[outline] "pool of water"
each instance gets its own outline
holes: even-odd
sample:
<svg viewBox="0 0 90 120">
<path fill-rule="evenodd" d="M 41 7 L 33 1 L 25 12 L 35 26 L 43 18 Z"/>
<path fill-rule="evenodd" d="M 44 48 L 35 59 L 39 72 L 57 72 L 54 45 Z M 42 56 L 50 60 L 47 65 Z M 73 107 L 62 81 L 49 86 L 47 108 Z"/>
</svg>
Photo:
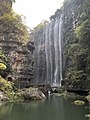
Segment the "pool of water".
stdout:
<svg viewBox="0 0 90 120">
<path fill-rule="evenodd" d="M 87 114 L 89 114 L 89 108 L 87 104 L 83 106 L 77 106 L 73 104 L 73 101 L 75 100 L 70 99 L 66 99 L 62 97 L 53 95 L 51 96 L 50 96 L 44 101 L 36 101 L 21 103 L 13 103 L 15 104 L 11 103 L 2 105 L 0 105 L 0 120 L 87 120 L 89 119 L 84 116 Z"/>
</svg>

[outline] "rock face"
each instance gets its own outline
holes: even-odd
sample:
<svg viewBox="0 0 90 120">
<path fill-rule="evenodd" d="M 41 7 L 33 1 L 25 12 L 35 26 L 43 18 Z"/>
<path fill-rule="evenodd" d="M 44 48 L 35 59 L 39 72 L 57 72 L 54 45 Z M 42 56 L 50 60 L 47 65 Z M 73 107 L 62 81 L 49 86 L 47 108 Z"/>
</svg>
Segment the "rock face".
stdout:
<svg viewBox="0 0 90 120">
<path fill-rule="evenodd" d="M 17 53 L 16 56 L 17 56 L 13 65 L 12 66 L 12 71 L 13 69 L 12 74 L 13 72 L 12 76 L 13 76 L 15 80 L 19 80 L 17 82 L 15 81 L 17 87 L 21 88 L 25 88 L 25 87 L 30 85 L 30 84 L 33 79 L 33 68 L 34 62 L 33 58 L 34 60 L 33 55 L 31 52 L 31 51 L 28 50 L 27 46 L 23 46 L 22 49 L 17 49 Z"/>
<path fill-rule="evenodd" d="M 31 88 L 24 89 L 21 93 L 25 100 L 42 100 L 46 98 L 44 94 L 41 92 L 43 91 L 41 91 L 37 88 L 33 88 L 29 87 Z"/>
</svg>

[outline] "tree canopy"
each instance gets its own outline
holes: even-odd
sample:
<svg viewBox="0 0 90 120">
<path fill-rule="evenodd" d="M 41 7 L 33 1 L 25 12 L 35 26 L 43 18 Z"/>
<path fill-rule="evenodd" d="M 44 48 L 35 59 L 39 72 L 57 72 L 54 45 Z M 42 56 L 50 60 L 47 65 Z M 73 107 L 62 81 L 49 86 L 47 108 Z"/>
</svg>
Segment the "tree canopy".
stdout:
<svg viewBox="0 0 90 120">
<path fill-rule="evenodd" d="M 25 43 L 28 39 L 29 36 L 28 31 L 28 27 L 24 24 L 23 17 L 24 16 L 21 16 L 15 13 L 11 10 L 8 9 L 10 9 L 8 5 L 7 9 L 10 11 L 8 12 L 3 13 L 2 17 L 1 15 L 0 18 L 0 33 L 3 37 L 4 35 L 4 40 L 14 40 L 19 41 Z"/>
</svg>

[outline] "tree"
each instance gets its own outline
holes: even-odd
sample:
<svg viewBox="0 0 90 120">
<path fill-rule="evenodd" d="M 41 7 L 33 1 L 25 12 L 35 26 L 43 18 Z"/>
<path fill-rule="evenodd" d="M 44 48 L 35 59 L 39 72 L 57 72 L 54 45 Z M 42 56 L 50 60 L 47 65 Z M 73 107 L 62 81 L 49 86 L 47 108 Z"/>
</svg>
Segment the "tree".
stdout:
<svg viewBox="0 0 90 120">
<path fill-rule="evenodd" d="M 44 20 L 34 28 L 34 31 L 43 29 L 48 22 L 49 21 Z"/>
<path fill-rule="evenodd" d="M 10 71 L 10 65 L 8 60 L 4 53 L 0 50 L 0 76 L 3 76 L 1 77 L 6 78 Z"/>
<path fill-rule="evenodd" d="M 11 7 L 7 6 L 7 11 L 10 11 L 8 12 L 5 11 L 1 17 L 0 15 L 0 35 L 1 33 L 4 39 L 5 40 L 12 40 L 15 41 L 13 40 L 18 41 L 25 43 L 28 39 L 29 35 L 28 34 L 28 28 L 25 24 L 24 26 L 24 22 L 22 18 L 24 17 L 22 16 L 21 16 L 15 13 L 11 10 L 9 10 L 10 8 Z M 0 6 L 1 8 L 3 7 L 1 6 Z"/>
<path fill-rule="evenodd" d="M 84 14 L 83 12 L 84 16 L 84 18 L 82 14 L 81 16 L 81 21 L 80 21 L 78 26 L 77 27 L 75 31 L 76 35 L 77 38 L 79 42 L 78 43 L 79 45 L 80 43 L 82 48 L 85 52 L 84 53 L 84 57 L 83 58 L 85 62 L 86 65 L 83 67 L 83 69 L 86 73 L 88 81 L 89 79 L 90 81 L 90 1 L 89 0 L 85 0 L 84 5 L 83 3 L 84 9 Z"/>
<path fill-rule="evenodd" d="M 90 0 L 65 0 L 64 6 L 65 5 L 64 9 L 67 14 L 65 14 L 65 28 L 63 29 L 67 30 L 64 32 L 65 36 L 65 55 L 66 59 L 65 64 L 65 79 L 69 81 L 69 83 L 74 87 L 72 88 L 73 90 L 76 83 L 76 88 L 74 89 L 79 89 L 83 88 L 85 89 L 90 88 Z M 71 26 L 73 22 L 75 23 L 75 27 L 76 28 L 72 29 L 73 26 Z M 72 13 L 70 17 L 69 15 L 70 11 Z M 70 10 L 68 13 L 67 9 Z M 71 19 L 72 21 L 69 20 Z M 73 9 L 72 7 L 73 5 Z M 72 35 L 73 33 L 73 37 Z M 72 19 L 73 18 L 75 19 Z"/>
<path fill-rule="evenodd" d="M 0 70 L 5 70 L 6 69 L 6 65 L 4 63 L 0 63 Z"/>
</svg>

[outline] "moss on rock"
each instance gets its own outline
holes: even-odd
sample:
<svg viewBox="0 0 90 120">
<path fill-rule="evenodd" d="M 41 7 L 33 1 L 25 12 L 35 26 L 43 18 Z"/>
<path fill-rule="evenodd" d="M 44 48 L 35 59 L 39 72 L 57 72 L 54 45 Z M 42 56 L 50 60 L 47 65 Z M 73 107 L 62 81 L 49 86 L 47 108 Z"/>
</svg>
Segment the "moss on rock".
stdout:
<svg viewBox="0 0 90 120">
<path fill-rule="evenodd" d="M 76 105 L 84 105 L 86 103 L 84 101 L 80 100 L 75 100 L 74 103 Z"/>
</svg>

